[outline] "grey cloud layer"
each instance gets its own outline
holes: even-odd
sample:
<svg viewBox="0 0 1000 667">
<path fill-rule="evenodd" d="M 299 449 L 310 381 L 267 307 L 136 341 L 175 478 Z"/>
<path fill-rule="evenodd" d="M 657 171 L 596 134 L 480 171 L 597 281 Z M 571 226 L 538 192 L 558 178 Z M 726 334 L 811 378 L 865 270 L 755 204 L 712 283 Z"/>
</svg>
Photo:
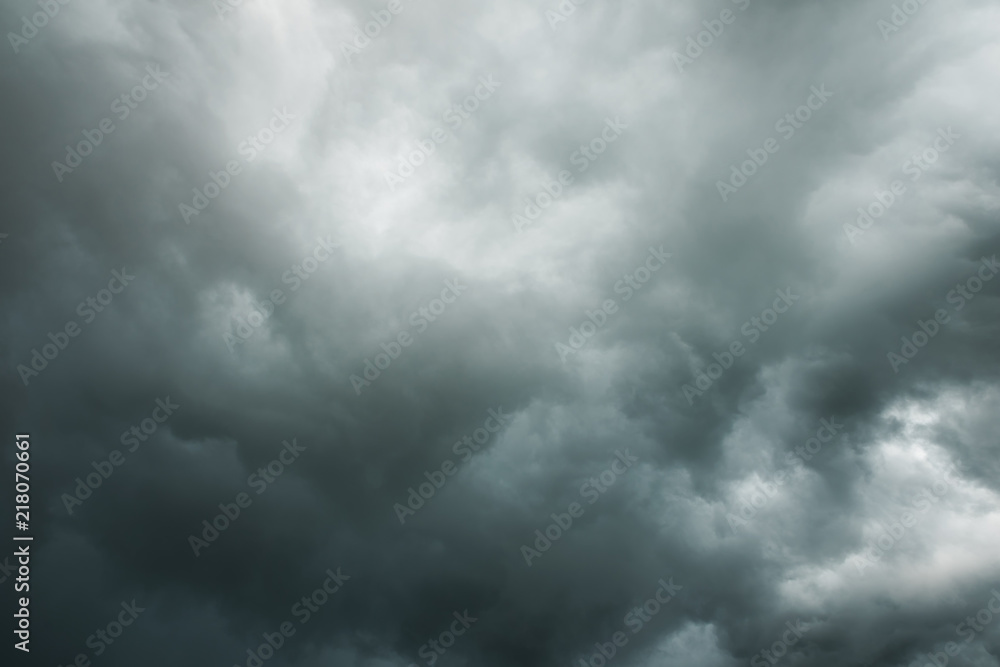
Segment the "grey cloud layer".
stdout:
<svg viewBox="0 0 1000 667">
<path fill-rule="evenodd" d="M 265 665 L 508 665 L 580 665 L 623 631 L 610 664 L 766 665 L 787 644 L 778 664 L 904 666 L 943 652 L 954 665 L 998 665 L 996 620 L 967 636 L 955 627 L 987 605 L 1000 581 L 997 344 L 1000 284 L 980 272 L 999 253 L 996 1 L 927 1 L 900 20 L 892 2 L 431 3 L 246 0 L 221 16 L 212 2 L 63 3 L 34 35 L 0 57 L 5 219 L 0 225 L 4 434 L 31 432 L 35 456 L 32 664 L 68 665 L 83 652 L 97 665 L 240 665 L 287 620 L 295 629 Z M 253 501 L 195 558 L 188 540 L 242 492 Z M 117 448 L 126 460 L 70 515 L 63 498 Z M 99 657 L 86 640 L 134 600 L 144 611 Z M 133 452 L 128 447 L 159 398 L 181 405 Z M 19 34 L 40 5 L 20 0 L 0 8 L 0 28 Z M 302 623 L 300 610 L 338 567 L 350 578 Z M 888 193 L 896 197 L 857 237 L 844 228 Z M 266 469 L 292 438 L 308 449 L 277 476 Z M 625 475 L 600 477 L 624 447 L 637 459 Z M 660 580 L 683 587 L 651 613 Z M 511 416 L 479 443 L 489 409 Z M 819 447 L 807 444 L 830 419 L 843 426 Z M 942 471 L 959 462 L 957 481 L 939 494 Z M 411 487 L 424 504 L 400 521 Z M 403 160 L 415 168 L 402 182 L 386 183 Z M 109 289 L 113 271 L 134 276 L 119 292 Z M 449 303 L 441 291 L 456 282 L 467 289 Z M 949 318 L 918 344 L 940 309 Z M 941 131 L 955 141 L 929 159 Z M 500 85 L 470 102 L 484 79 Z M 530 226 L 511 222 L 537 206 Z M 527 567 L 522 544 L 541 553 Z"/>
</svg>

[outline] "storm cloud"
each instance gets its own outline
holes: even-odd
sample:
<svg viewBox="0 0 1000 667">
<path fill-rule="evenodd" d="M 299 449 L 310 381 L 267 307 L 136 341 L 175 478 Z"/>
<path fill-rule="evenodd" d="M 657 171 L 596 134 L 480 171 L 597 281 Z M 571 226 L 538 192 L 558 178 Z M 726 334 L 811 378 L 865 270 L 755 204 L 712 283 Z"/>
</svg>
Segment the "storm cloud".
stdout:
<svg viewBox="0 0 1000 667">
<path fill-rule="evenodd" d="M 0 583 L 11 604 L 30 593 L 30 654 L 15 649 L 15 618 L 6 631 L 14 664 L 285 667 L 730 666 L 984 667 L 1000 665 L 1000 442 L 1000 263 L 999 3 L 989 0 L 790 2 L 778 0 L 523 1 L 13 0 L 0 7 L 4 201 L 1 235 L 4 475 L 14 478 L 18 434 L 30 434 L 30 591 L 15 589 L 18 541 L 2 553 Z M 8 518 L 18 503 L 12 483 L 1 500 Z"/>
</svg>

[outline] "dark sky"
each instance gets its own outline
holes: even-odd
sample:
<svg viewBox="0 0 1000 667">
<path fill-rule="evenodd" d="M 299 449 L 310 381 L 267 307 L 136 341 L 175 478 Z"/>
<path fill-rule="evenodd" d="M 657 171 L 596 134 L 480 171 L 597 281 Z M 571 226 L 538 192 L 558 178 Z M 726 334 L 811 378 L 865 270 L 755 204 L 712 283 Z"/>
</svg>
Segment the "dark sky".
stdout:
<svg viewBox="0 0 1000 667">
<path fill-rule="evenodd" d="M 13 650 L 14 577 L 0 573 L 12 665 L 250 667 L 653 667 L 1000 666 L 1000 533 L 1000 279 L 1000 80 L 1000 4 L 995 0 L 806 0 L 492 1 L 226 1 L 10 0 L 0 7 L 0 125 L 3 131 L 0 241 L 3 479 L 15 475 L 15 434 L 31 434 L 31 654 Z M 15 487 L 4 483 L 1 506 L 12 537 Z"/>
</svg>

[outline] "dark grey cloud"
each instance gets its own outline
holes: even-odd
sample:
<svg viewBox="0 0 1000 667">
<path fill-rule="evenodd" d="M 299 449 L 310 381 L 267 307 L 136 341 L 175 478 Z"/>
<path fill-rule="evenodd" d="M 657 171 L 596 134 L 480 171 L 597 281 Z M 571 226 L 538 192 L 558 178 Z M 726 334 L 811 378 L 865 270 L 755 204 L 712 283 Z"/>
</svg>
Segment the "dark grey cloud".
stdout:
<svg viewBox="0 0 1000 667">
<path fill-rule="evenodd" d="M 997 252 L 996 2 L 878 2 L 559 3 L 273 2 L 249 0 L 220 12 L 221 3 L 55 2 L 35 34 L 23 25 L 41 5 L 21 0 L 0 8 L 8 51 L 0 59 L 5 221 L 0 226 L 5 467 L 14 471 L 15 433 L 31 434 L 31 655 L 9 649 L 20 664 L 171 665 L 253 665 L 260 646 L 267 666 L 550 665 L 915 665 L 997 666 L 998 515 Z M 2 506 L 13 516 L 14 487 Z"/>
</svg>

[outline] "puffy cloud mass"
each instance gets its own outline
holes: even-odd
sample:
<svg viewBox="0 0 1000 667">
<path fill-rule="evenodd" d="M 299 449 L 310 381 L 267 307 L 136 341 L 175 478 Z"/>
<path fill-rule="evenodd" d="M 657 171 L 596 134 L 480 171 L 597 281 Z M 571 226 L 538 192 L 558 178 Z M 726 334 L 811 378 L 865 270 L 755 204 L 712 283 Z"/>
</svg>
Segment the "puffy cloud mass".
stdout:
<svg viewBox="0 0 1000 667">
<path fill-rule="evenodd" d="M 0 557 L 10 664 L 291 667 L 516 667 L 792 666 L 919 667 L 1000 666 L 1000 378 L 1000 167 L 999 6 L 995 0 L 669 1 L 172 0 L 13 0 L 0 7 L 4 209 L 0 230 L 3 476 L 28 471 L 1 495 L 11 538 Z"/>
</svg>

